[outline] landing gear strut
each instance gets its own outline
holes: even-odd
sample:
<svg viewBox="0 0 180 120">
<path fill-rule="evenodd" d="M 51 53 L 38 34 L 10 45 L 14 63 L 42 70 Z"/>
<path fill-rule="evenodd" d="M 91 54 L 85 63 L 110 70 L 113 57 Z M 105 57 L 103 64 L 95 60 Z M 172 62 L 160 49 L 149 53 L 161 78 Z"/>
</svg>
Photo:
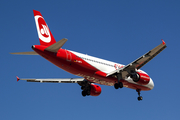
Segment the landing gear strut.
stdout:
<svg viewBox="0 0 180 120">
<path fill-rule="evenodd" d="M 143 98 L 144 97 L 140 96 L 140 91 L 142 90 L 138 89 L 136 91 L 138 92 L 138 96 L 140 97 L 136 98 L 139 100 L 137 101 L 141 101 Z"/>
</svg>

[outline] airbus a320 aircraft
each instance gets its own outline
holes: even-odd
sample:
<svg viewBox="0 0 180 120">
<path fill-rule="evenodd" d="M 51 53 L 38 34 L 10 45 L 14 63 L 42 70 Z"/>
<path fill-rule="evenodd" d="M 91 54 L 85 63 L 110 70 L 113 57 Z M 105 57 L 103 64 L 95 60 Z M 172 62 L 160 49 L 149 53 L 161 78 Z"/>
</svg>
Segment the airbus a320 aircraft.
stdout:
<svg viewBox="0 0 180 120">
<path fill-rule="evenodd" d="M 148 74 L 139 69 L 147 63 L 163 50 L 166 48 L 166 44 L 162 39 L 162 43 L 156 47 L 140 57 L 127 65 L 124 65 L 117 63 L 105 60 L 95 57 L 69 50 L 63 49 L 61 48 L 65 43 L 68 40 L 64 38 L 60 41 L 56 42 L 50 30 L 43 17 L 39 11 L 33 10 L 34 14 L 35 21 L 40 42 L 40 45 L 33 45 L 32 48 L 35 51 L 27 52 L 23 52 L 13 53 L 11 54 L 32 55 L 39 55 L 43 57 L 58 67 L 68 72 L 81 77 L 81 78 L 54 79 L 36 79 L 32 78 L 28 79 L 22 79 L 17 77 L 17 81 L 21 80 L 25 80 L 29 82 L 33 82 L 66 83 L 77 83 L 81 86 L 82 92 L 82 96 L 99 96 L 101 93 L 101 86 L 93 84 L 96 83 L 103 85 L 112 86 L 116 89 L 125 87 L 133 89 L 137 91 L 138 95 L 138 101 L 142 100 L 142 96 L 140 96 L 140 91 L 145 91 L 152 90 L 154 86 L 153 81 Z"/>
</svg>

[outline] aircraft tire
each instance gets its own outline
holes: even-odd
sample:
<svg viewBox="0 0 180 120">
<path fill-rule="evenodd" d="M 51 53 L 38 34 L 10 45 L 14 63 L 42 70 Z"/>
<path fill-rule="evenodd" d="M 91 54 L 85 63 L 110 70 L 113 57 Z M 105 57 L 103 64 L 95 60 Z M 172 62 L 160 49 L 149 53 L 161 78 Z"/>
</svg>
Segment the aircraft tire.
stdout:
<svg viewBox="0 0 180 120">
<path fill-rule="evenodd" d="M 82 95 L 84 98 L 87 94 L 86 93 L 86 91 L 82 91 Z"/>
<path fill-rule="evenodd" d="M 122 88 L 123 88 L 123 83 L 121 82 L 117 83 L 115 83 L 114 86 L 115 89 Z"/>
<path fill-rule="evenodd" d="M 119 82 L 119 87 L 122 88 L 123 88 L 123 83 L 121 82 Z"/>
<path fill-rule="evenodd" d="M 119 88 L 119 84 L 117 83 L 115 83 L 114 86 L 115 89 L 118 89 Z"/>
<path fill-rule="evenodd" d="M 91 95 L 90 94 L 90 91 L 86 91 L 87 96 Z"/>
<path fill-rule="evenodd" d="M 81 86 L 81 90 L 84 90 L 85 86 Z"/>
<path fill-rule="evenodd" d="M 142 98 L 144 97 L 140 96 L 138 97 L 138 101 L 140 101 L 144 99 Z"/>
</svg>

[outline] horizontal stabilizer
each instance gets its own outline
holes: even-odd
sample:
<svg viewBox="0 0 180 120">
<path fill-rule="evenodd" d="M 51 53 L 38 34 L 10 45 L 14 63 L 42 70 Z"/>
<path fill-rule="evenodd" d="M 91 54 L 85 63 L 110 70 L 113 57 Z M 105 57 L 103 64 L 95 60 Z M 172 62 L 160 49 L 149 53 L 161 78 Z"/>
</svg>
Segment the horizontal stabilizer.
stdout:
<svg viewBox="0 0 180 120">
<path fill-rule="evenodd" d="M 34 51 L 30 51 L 28 52 L 21 52 L 11 53 L 9 54 L 22 55 L 40 55 Z"/>
<path fill-rule="evenodd" d="M 53 52 L 57 52 L 65 43 L 65 42 L 68 40 L 64 38 L 59 41 L 50 46 L 45 49 L 47 51 Z"/>
</svg>

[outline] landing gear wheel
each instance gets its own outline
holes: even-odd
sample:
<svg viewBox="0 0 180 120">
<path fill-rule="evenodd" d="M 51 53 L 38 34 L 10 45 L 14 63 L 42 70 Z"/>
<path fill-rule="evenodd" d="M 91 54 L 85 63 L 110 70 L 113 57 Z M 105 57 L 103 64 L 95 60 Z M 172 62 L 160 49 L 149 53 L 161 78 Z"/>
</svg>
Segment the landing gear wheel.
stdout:
<svg viewBox="0 0 180 120">
<path fill-rule="evenodd" d="M 90 91 L 86 91 L 87 96 L 91 95 L 90 94 Z"/>
<path fill-rule="evenodd" d="M 140 101 L 144 99 L 142 98 L 144 97 L 140 96 L 138 97 L 138 101 Z"/>
<path fill-rule="evenodd" d="M 90 95 L 90 91 L 82 91 L 82 95 L 83 97 L 88 96 Z"/>
<path fill-rule="evenodd" d="M 91 95 L 91 83 L 87 81 L 84 81 L 78 85 L 82 86 L 81 87 L 82 92 L 81 93 L 83 97 Z"/>
<path fill-rule="evenodd" d="M 123 83 L 121 82 L 117 83 L 115 83 L 114 86 L 115 89 L 122 88 L 123 88 Z"/>
<path fill-rule="evenodd" d="M 84 90 L 85 86 L 81 86 L 81 90 Z"/>
<path fill-rule="evenodd" d="M 140 96 L 140 91 L 142 90 L 138 89 L 136 91 L 138 92 L 138 96 L 140 97 L 137 98 L 139 102 L 140 101 L 144 99 L 142 98 L 144 97 Z"/>
<path fill-rule="evenodd" d="M 84 98 L 87 94 L 86 93 L 86 91 L 82 91 L 82 95 Z"/>
<path fill-rule="evenodd" d="M 115 83 L 114 86 L 115 89 L 118 89 L 119 88 L 119 84 L 117 83 Z"/>
<path fill-rule="evenodd" d="M 119 82 L 119 87 L 122 88 L 123 88 L 123 83 L 121 82 Z"/>
</svg>

